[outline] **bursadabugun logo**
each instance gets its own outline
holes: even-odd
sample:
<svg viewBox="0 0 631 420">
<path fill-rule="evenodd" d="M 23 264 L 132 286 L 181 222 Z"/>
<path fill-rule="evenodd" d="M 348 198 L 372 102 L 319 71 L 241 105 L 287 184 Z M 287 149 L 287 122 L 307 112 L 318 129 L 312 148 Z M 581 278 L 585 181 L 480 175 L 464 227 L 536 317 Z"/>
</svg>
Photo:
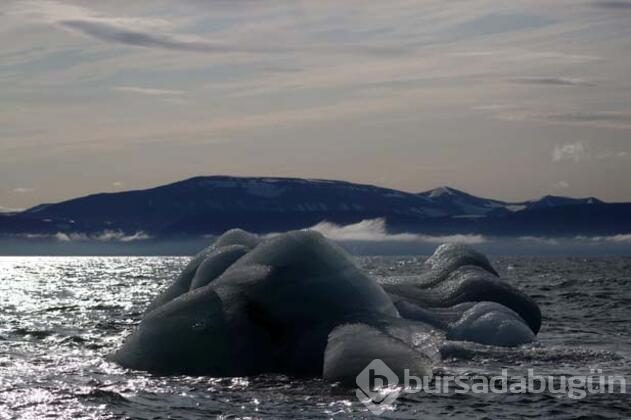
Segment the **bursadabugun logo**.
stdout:
<svg viewBox="0 0 631 420">
<path fill-rule="evenodd" d="M 589 394 L 612 393 L 626 393 L 626 377 L 618 375 L 604 376 L 601 369 L 590 369 L 589 375 L 568 376 L 562 375 L 536 375 L 533 369 L 527 369 L 527 375 L 509 376 L 507 369 L 501 369 L 501 375 L 452 376 L 448 375 L 419 377 L 411 375 L 409 369 L 403 369 L 403 378 L 401 378 L 380 359 L 375 359 L 356 377 L 357 386 L 356 395 L 372 414 L 379 415 L 388 410 L 394 410 L 394 403 L 402 393 L 454 394 L 486 394 L 490 393 L 501 394 L 509 393 L 518 394 L 526 393 L 530 394 L 547 393 L 552 395 L 563 394 L 571 399 L 583 399 Z"/>
<path fill-rule="evenodd" d="M 380 359 L 375 359 L 357 376 L 356 381 L 359 388 L 356 392 L 356 396 L 368 409 L 372 414 L 379 415 L 391 408 L 393 403 L 399 396 L 401 392 L 398 376 Z"/>
</svg>

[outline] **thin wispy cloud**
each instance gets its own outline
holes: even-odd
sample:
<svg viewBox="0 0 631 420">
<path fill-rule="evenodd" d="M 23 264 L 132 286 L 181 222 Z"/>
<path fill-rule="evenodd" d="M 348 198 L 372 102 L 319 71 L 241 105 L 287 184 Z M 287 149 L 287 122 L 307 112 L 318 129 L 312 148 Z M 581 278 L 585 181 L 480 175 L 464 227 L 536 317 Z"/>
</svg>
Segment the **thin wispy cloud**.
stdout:
<svg viewBox="0 0 631 420">
<path fill-rule="evenodd" d="M 175 90 L 163 89 L 151 88 L 132 86 L 119 86 L 112 88 L 115 91 L 151 96 L 173 96 L 184 95 L 186 92 L 179 90 Z"/>
<path fill-rule="evenodd" d="M 608 241 L 611 242 L 631 242 L 631 234 L 617 234 L 619 235 L 614 235 L 605 237 L 601 237 L 597 239 Z"/>
<path fill-rule="evenodd" d="M 458 57 L 466 57 L 482 59 L 487 58 L 496 58 L 517 63 L 530 62 L 536 62 L 554 64 L 554 63 L 577 64 L 584 64 L 592 62 L 596 62 L 605 60 L 602 56 L 589 54 L 574 54 L 561 51 L 545 50 L 514 48 L 509 49 L 488 50 L 468 51 L 459 51 L 449 54 Z"/>
<path fill-rule="evenodd" d="M 27 180 L 38 186 L 37 194 L 16 194 L 10 188 L 0 192 L 0 202 L 9 207 L 28 207 L 102 189 L 95 179 L 111 179 L 107 168 L 120 167 L 125 185 L 148 185 L 146 173 L 159 173 L 156 184 L 215 170 L 236 175 L 324 176 L 381 184 L 417 192 L 441 184 L 461 184 L 468 189 L 516 200 L 549 193 L 561 179 L 571 181 L 564 194 L 579 194 L 587 188 L 610 200 L 631 198 L 631 187 L 606 178 L 627 179 L 631 173 L 618 153 L 630 152 L 626 142 L 631 129 L 628 40 L 628 1 L 598 1 L 550 0 L 543 9 L 537 0 L 444 2 L 439 0 L 346 1 L 342 2 L 204 2 L 183 0 L 176 5 L 166 2 L 91 2 L 79 0 L 20 0 L 0 3 L 0 169 L 5 177 Z M 574 144 L 579 140 L 589 147 L 589 168 L 607 164 L 607 170 L 559 175 L 560 164 L 549 157 L 555 145 Z M 487 158 L 489 150 L 503 150 L 501 165 L 472 165 Z M 521 178 L 536 170 L 532 183 L 513 185 L 516 170 Z M 73 170 L 58 171 L 61 160 L 70 164 Z M 85 171 L 100 171 L 92 177 L 72 176 Z"/>
<path fill-rule="evenodd" d="M 27 1 L 18 4 L 9 10 L 10 14 L 25 17 L 33 21 L 51 24 L 101 41 L 137 47 L 154 48 L 169 50 L 210 53 L 215 52 L 229 53 L 239 49 L 238 46 L 223 44 L 192 35 L 181 35 L 173 33 L 174 24 L 167 19 L 151 17 L 142 17 L 114 16 L 101 13 L 89 8 L 53 1 Z"/>
<path fill-rule="evenodd" d="M 142 16 L 143 17 L 115 16 L 100 13 L 92 9 L 65 2 L 46 0 L 27 0 L 14 3 L 6 12 L 8 15 L 17 16 L 22 16 L 34 22 L 51 23 L 57 23 L 65 21 L 80 21 L 91 22 L 123 27 L 150 28 L 156 29 L 160 28 L 164 29 L 174 27 L 169 20 L 162 18 Z"/>
<path fill-rule="evenodd" d="M 602 112 L 580 112 L 560 114 L 550 114 L 550 116 L 561 120 L 574 121 L 581 122 L 606 121 L 626 123 L 631 123 L 631 112 L 624 112 L 604 111 Z"/>
<path fill-rule="evenodd" d="M 552 188 L 558 190 L 564 190 L 568 188 L 569 188 L 570 184 L 566 181 L 560 180 L 562 181 L 557 182 L 552 185 Z"/>
<path fill-rule="evenodd" d="M 522 236 L 517 238 L 518 240 L 528 242 L 553 246 L 558 246 L 560 243 L 558 239 L 546 237 L 534 236 Z"/>
<path fill-rule="evenodd" d="M 581 78 L 561 77 L 521 77 L 510 79 L 511 82 L 521 84 L 535 85 L 554 86 L 592 86 L 595 84 L 592 82 Z"/>
<path fill-rule="evenodd" d="M 0 213 L 11 213 L 23 211 L 25 209 L 19 208 L 12 208 L 1 206 L 0 207 Z"/>
<path fill-rule="evenodd" d="M 599 127 L 625 129 L 626 130 L 631 129 L 631 112 L 613 111 L 603 111 L 599 112 L 583 112 L 561 113 L 551 113 L 542 115 L 543 118 L 549 121 L 572 123 L 583 125 L 587 125 Z"/>
<path fill-rule="evenodd" d="M 615 243 L 620 244 L 631 243 L 631 234 L 614 234 L 616 235 L 602 236 L 587 236 L 565 237 L 561 237 L 557 238 L 553 237 L 535 236 L 526 236 L 518 237 L 517 239 L 522 241 L 555 246 L 561 245 L 582 244 Z"/>
<path fill-rule="evenodd" d="M 573 143 L 559 144 L 554 146 L 552 153 L 552 161 L 557 162 L 568 161 L 578 163 L 583 161 L 595 159 L 600 160 L 617 160 L 622 161 L 631 156 L 630 152 L 624 151 L 617 151 L 608 149 L 601 146 L 599 148 L 593 147 L 588 147 L 584 142 L 575 142 Z M 569 186 L 566 181 L 561 181 L 552 185 L 555 188 L 568 188 Z"/>
<path fill-rule="evenodd" d="M 552 155 L 553 161 L 558 162 L 567 160 L 572 161 L 577 163 L 587 158 L 588 154 L 583 143 L 579 142 L 575 143 L 571 143 L 560 145 L 556 145 L 553 150 Z"/>
<path fill-rule="evenodd" d="M 34 191 L 34 188 L 26 187 L 17 187 L 12 190 L 12 191 L 19 194 L 30 193 Z"/>
<path fill-rule="evenodd" d="M 134 47 L 151 48 L 174 51 L 201 53 L 251 53 L 258 54 L 275 53 L 308 49 L 314 51 L 332 52 L 339 51 L 351 51 L 379 55 L 397 55 L 409 53 L 410 50 L 400 45 L 381 46 L 377 45 L 348 44 L 312 43 L 308 45 L 295 45 L 284 39 L 282 47 L 260 42 L 245 43 L 238 40 L 231 42 L 213 40 L 197 35 L 176 33 L 174 24 L 168 20 L 156 18 L 113 16 L 100 13 L 88 8 L 45 0 L 40 1 L 27 1 L 11 9 L 11 14 L 24 16 L 33 20 L 52 24 L 100 41 Z"/>
<path fill-rule="evenodd" d="M 497 104 L 485 104 L 473 106 L 471 109 L 475 111 L 489 111 L 494 112 L 512 110 L 520 107 L 516 106 L 518 105 L 511 104 L 507 104 L 499 103 Z"/>
<path fill-rule="evenodd" d="M 125 28 L 107 23 L 81 20 L 64 20 L 57 23 L 63 27 L 103 41 L 112 42 L 136 47 L 155 48 L 159 48 L 169 50 L 210 53 L 224 53 L 235 52 L 235 48 L 215 42 L 170 34 L 164 34 L 145 32 L 137 30 Z"/>
<path fill-rule="evenodd" d="M 559 112 L 547 112 L 524 110 L 514 110 L 516 111 L 501 112 L 494 115 L 495 118 L 507 121 L 537 121 L 549 124 L 572 126 L 582 126 L 596 128 L 602 128 L 620 130 L 631 130 L 631 112 L 621 111 L 581 111 Z"/>
<path fill-rule="evenodd" d="M 608 9 L 619 10 L 631 10 L 631 2 L 627 1 L 595 1 L 591 3 L 595 7 Z"/>
<path fill-rule="evenodd" d="M 69 233 L 59 232 L 51 237 L 61 242 L 80 241 L 116 242 L 127 242 L 142 241 L 151 239 L 151 236 L 141 231 L 136 232 L 133 234 L 125 234 L 124 232 L 117 230 L 115 231 L 107 230 L 100 233 L 91 234 L 81 233 Z"/>
<path fill-rule="evenodd" d="M 631 153 L 630 153 L 626 151 L 617 151 L 619 152 L 607 150 L 605 151 L 600 152 L 594 156 L 597 158 L 602 160 L 605 159 L 623 159 L 621 160 L 627 159 L 631 157 Z"/>
</svg>

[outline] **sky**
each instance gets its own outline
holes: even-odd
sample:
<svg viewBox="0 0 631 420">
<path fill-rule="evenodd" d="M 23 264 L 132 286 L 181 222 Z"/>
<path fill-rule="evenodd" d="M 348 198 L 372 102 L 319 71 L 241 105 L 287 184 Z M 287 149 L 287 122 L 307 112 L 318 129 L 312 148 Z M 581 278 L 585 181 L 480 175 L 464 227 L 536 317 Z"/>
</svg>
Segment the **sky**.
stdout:
<svg viewBox="0 0 631 420">
<path fill-rule="evenodd" d="M 253 0 L 103 1 L 3 0 L 0 4 L 0 210 L 19 209 L 96 192 L 145 188 L 199 175 L 281 176 L 340 179 L 416 192 L 447 185 L 478 195 L 507 200 L 526 200 L 544 195 L 595 196 L 610 201 L 631 201 L 631 1 L 537 0 L 533 1 L 433 0 L 257 1 Z"/>
</svg>

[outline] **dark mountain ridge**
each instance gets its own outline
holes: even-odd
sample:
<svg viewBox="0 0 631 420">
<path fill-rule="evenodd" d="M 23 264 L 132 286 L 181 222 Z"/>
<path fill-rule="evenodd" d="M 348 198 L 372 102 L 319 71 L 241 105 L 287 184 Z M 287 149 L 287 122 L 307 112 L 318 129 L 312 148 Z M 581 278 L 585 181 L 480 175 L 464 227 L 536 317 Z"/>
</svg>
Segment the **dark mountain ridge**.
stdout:
<svg viewBox="0 0 631 420">
<path fill-rule="evenodd" d="M 239 227 L 258 232 L 271 232 L 309 227 L 323 221 L 339 224 L 351 224 L 367 219 L 384 218 L 390 232 L 415 232 L 431 234 L 477 233 L 501 236 L 524 235 L 603 235 L 631 232 L 631 203 L 606 203 L 595 198 L 574 198 L 546 196 L 538 200 L 513 203 L 478 197 L 446 186 L 416 194 L 376 186 L 329 180 L 292 178 L 209 176 L 197 177 L 149 189 L 110 193 L 100 193 L 52 204 L 42 204 L 19 213 L 0 215 L 0 235 L 41 235 L 61 233 L 94 233 L 108 231 L 132 233 L 141 231 L 156 237 L 216 234 L 233 227 Z"/>
</svg>

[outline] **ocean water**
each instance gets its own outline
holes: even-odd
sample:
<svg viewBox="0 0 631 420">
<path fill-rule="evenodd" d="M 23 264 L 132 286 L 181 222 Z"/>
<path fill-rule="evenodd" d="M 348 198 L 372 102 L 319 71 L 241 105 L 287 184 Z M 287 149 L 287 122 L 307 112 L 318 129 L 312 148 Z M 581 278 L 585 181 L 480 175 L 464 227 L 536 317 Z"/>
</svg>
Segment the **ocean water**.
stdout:
<svg viewBox="0 0 631 420">
<path fill-rule="evenodd" d="M 0 262 L 0 418 L 82 418 L 187 419 L 215 417 L 226 418 L 287 418 L 370 417 L 370 412 L 355 396 L 355 391 L 315 379 L 307 380 L 275 375 L 228 379 L 183 376 L 163 377 L 123 369 L 105 359 L 139 321 L 144 308 L 156 293 L 174 278 L 188 259 L 177 257 L 1 257 Z M 544 315 L 543 327 L 535 344 L 515 349 L 500 349 L 462 343 L 459 352 L 436 367 L 436 375 L 463 374 L 493 376 L 506 368 L 510 375 L 524 375 L 530 367 L 539 375 L 590 375 L 590 369 L 601 369 L 603 375 L 623 375 L 631 382 L 631 258 L 503 258 L 493 259 L 494 265 L 507 281 L 517 284 L 538 302 Z M 380 418 L 434 418 L 444 416 L 462 418 L 631 418 L 631 395 L 619 393 L 589 394 L 581 400 L 547 392 L 524 394 L 404 394 Z M 357 263 L 373 276 L 387 281 L 389 277 L 413 275 L 421 271 L 422 257 L 361 257 Z"/>
</svg>

